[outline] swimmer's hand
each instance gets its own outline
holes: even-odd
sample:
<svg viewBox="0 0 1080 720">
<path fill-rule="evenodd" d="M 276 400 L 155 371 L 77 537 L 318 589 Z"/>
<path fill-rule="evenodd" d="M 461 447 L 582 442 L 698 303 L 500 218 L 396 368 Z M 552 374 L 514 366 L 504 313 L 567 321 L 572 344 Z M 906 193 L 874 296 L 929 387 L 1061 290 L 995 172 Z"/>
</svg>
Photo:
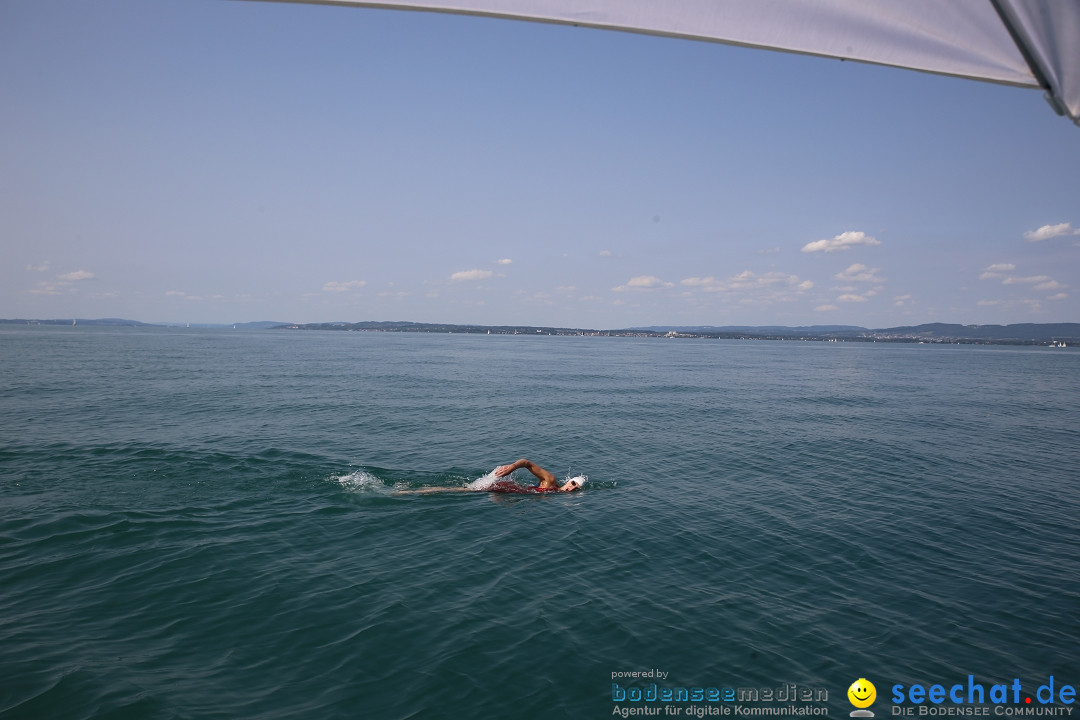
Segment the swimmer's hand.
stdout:
<svg viewBox="0 0 1080 720">
<path fill-rule="evenodd" d="M 523 458 L 511 464 L 498 466 L 494 471 L 494 475 L 497 477 L 504 477 L 510 474 L 515 470 L 522 468 L 531 468 L 533 464 L 527 459 Z"/>
</svg>

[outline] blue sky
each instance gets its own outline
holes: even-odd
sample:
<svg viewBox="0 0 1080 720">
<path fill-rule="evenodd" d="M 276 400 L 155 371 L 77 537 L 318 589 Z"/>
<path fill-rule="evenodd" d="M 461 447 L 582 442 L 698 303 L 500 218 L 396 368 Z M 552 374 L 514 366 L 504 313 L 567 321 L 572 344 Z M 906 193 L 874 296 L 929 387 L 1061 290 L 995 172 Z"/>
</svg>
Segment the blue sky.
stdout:
<svg viewBox="0 0 1080 720">
<path fill-rule="evenodd" d="M 881 327 L 928 322 L 995 323 L 1080 321 L 1080 128 L 1053 114 L 1039 92 L 847 62 L 626 33 L 452 15 L 228 0 L 78 1 L 0 1 L 0 239 L 0 318 L 121 317 L 151 322 L 329 321 L 390 320 L 610 328 L 652 324 L 763 325 L 848 324 Z"/>
</svg>

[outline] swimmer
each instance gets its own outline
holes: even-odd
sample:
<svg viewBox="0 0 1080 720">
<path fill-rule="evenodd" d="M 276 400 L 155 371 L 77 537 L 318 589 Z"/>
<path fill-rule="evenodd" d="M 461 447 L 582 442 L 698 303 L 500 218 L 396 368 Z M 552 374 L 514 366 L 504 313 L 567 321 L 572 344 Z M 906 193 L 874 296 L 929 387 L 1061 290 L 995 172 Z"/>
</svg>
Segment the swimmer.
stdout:
<svg viewBox="0 0 1080 720">
<path fill-rule="evenodd" d="M 541 481 L 537 486 L 521 486 L 509 480 L 500 480 L 486 487 L 475 489 L 471 487 L 437 487 L 398 491 L 398 494 L 424 494 L 448 492 L 469 492 L 482 491 L 500 493 L 518 493 L 522 494 L 556 492 L 569 492 L 581 489 L 584 481 L 582 477 L 575 477 L 560 486 L 554 474 L 529 460 L 523 458 L 511 464 L 498 466 L 492 473 L 496 478 L 504 478 L 517 469 L 526 469 Z"/>
<path fill-rule="evenodd" d="M 569 492 L 581 489 L 583 482 L 580 477 L 573 478 L 560 486 L 554 474 L 527 459 L 523 458 L 513 463 L 497 467 L 494 472 L 495 477 L 504 477 L 511 474 L 515 470 L 522 468 L 526 469 L 541 481 L 538 485 L 534 487 L 532 491 L 545 492 Z M 501 481 L 494 484 L 493 488 L 509 481 Z"/>
</svg>

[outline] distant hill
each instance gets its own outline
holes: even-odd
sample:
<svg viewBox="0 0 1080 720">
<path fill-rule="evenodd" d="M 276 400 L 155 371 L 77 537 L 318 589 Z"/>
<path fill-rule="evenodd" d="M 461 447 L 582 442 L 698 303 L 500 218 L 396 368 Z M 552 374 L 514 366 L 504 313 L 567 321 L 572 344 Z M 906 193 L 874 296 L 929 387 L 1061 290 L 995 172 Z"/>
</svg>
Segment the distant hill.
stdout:
<svg viewBox="0 0 1080 720">
<path fill-rule="evenodd" d="M 740 333 L 786 335 L 791 336 L 808 334 L 818 334 L 848 332 L 864 332 L 868 329 L 859 326 L 841 325 L 817 325 L 813 326 L 667 326 L 657 326 L 629 328 L 630 331 L 638 331 L 662 333 L 674 332 L 692 334 L 721 334 Z"/>
<path fill-rule="evenodd" d="M 133 320 L 114 318 L 92 319 L 76 318 L 66 318 L 64 319 L 0 319 L 0 324 L 11 325 L 52 325 L 69 326 L 74 324 L 79 326 L 158 327 L 224 328 L 231 328 L 248 330 L 255 329 L 266 329 L 280 327 L 288 324 L 280 321 L 263 321 L 221 324 L 197 323 L 147 323 Z"/>
<path fill-rule="evenodd" d="M 110 326 L 152 327 L 152 324 L 131 320 L 112 318 L 94 319 L 72 318 L 64 319 L 0 319 L 0 324 L 31 325 L 65 325 Z"/>
<path fill-rule="evenodd" d="M 743 335 L 756 337 L 825 338 L 908 341 L 952 341 L 1014 343 L 1049 343 L 1057 340 L 1080 342 L 1080 323 L 1050 323 L 1042 324 L 1028 323 L 1008 325 L 968 325 L 937 323 L 873 329 L 854 326 L 809 326 L 797 327 L 775 326 L 653 326 L 634 330 L 653 333 L 673 333 L 713 336 Z"/>
<path fill-rule="evenodd" d="M 969 325 L 938 323 L 875 329 L 846 325 L 784 326 L 654 326 L 607 330 L 525 325 L 465 325 L 403 321 L 371 321 L 293 324 L 274 321 L 262 321 L 226 324 L 149 323 L 115 318 L 73 320 L 69 319 L 0 319 L 0 324 L 19 325 L 178 327 L 250 330 L 277 329 L 353 331 L 542 335 L 668 336 L 732 339 L 736 338 L 912 342 L 941 342 L 1048 345 L 1057 342 L 1080 346 L 1080 323 L 1026 323 L 1007 325 Z"/>
<path fill-rule="evenodd" d="M 256 321 L 254 322 L 232 323 L 221 324 L 201 323 L 159 323 L 158 325 L 169 327 L 185 327 L 205 329 L 233 329 L 244 330 L 267 329 L 281 327 L 288 324 L 280 321 Z"/>
<path fill-rule="evenodd" d="M 478 334 L 521 334 L 574 335 L 612 332 L 559 327 L 514 325 L 465 325 L 434 323 L 421 323 L 406 321 L 362 321 L 353 323 L 345 322 L 294 324 L 281 326 L 282 329 L 356 331 L 407 332 Z"/>
<path fill-rule="evenodd" d="M 917 336 L 929 339 L 964 339 L 1027 342 L 1047 342 L 1055 340 L 1065 340 L 1080 341 L 1080 323 L 1027 323 L 1007 325 L 967 325 L 936 323 L 913 326 L 897 327 L 873 331 L 874 333 Z"/>
<path fill-rule="evenodd" d="M 732 339 L 738 338 L 765 339 L 838 340 L 872 342 L 940 342 L 1019 344 L 1049 344 L 1056 341 L 1080 344 L 1080 323 L 996 325 L 972 326 L 939 323 L 879 329 L 871 329 L 847 325 L 802 326 L 654 326 L 607 330 L 557 327 L 460 325 L 401 321 L 365 321 L 359 322 L 316 323 L 282 326 L 289 329 L 355 331 L 546 335 L 669 336 Z"/>
</svg>

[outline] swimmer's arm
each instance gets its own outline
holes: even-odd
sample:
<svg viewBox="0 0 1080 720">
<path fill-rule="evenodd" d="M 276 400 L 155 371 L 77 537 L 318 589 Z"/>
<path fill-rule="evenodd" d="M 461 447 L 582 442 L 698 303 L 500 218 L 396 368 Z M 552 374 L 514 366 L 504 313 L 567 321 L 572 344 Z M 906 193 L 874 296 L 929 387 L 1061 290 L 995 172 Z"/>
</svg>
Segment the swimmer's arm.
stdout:
<svg viewBox="0 0 1080 720">
<path fill-rule="evenodd" d="M 558 482 L 554 475 L 550 472 L 529 460 L 523 458 L 511 464 L 499 466 L 495 469 L 494 473 L 496 477 L 504 477 L 510 474 L 515 470 L 523 468 L 527 470 L 540 480 L 542 484 L 549 484 L 553 483 L 557 486 Z"/>
</svg>

